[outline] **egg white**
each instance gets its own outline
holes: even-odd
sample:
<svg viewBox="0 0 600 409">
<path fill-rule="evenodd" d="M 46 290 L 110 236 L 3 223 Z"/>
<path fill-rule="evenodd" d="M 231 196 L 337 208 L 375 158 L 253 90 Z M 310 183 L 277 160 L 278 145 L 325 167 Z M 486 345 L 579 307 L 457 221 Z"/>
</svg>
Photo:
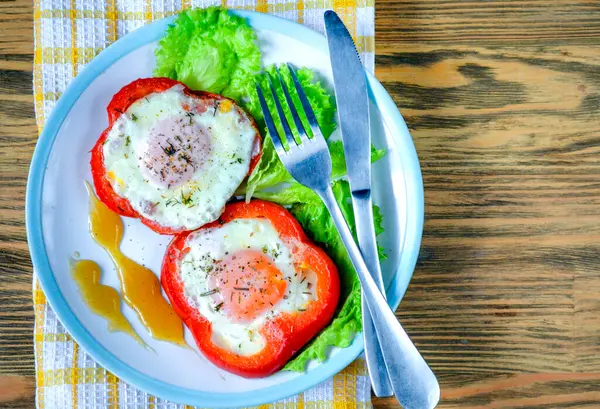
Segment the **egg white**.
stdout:
<svg viewBox="0 0 600 409">
<path fill-rule="evenodd" d="M 149 149 L 148 134 L 161 120 L 186 115 L 183 104 L 193 105 L 199 101 L 185 94 L 182 86 L 176 85 L 168 90 L 151 94 L 135 102 L 114 123 L 103 146 L 104 162 L 110 183 L 117 194 L 128 199 L 134 209 L 146 218 L 170 228 L 192 230 L 217 219 L 223 210 L 224 206 L 247 175 L 255 146 L 256 132 L 249 118 L 230 105 L 228 110 L 221 109 L 218 103 L 202 114 L 195 114 L 189 119 L 205 129 L 210 129 L 210 151 L 195 153 L 206 157 L 202 158 L 204 165 L 195 171 L 189 180 L 181 185 L 167 188 L 156 183 L 144 171 L 143 159 Z"/>
<path fill-rule="evenodd" d="M 222 347 L 241 355 L 253 355 L 265 347 L 265 341 L 258 331 L 266 321 L 282 313 L 291 313 L 305 309 L 308 303 L 315 299 L 316 274 L 305 271 L 297 274 L 292 257 L 294 243 L 285 243 L 269 221 L 261 219 L 236 219 L 224 225 L 208 229 L 203 229 L 191 234 L 186 243 L 191 250 L 179 262 L 179 270 L 187 301 L 212 323 L 212 340 Z M 248 249 L 252 249 L 266 253 L 287 282 L 285 296 L 270 309 L 264 312 L 248 323 L 233 322 L 223 310 L 216 308 L 217 301 L 205 294 L 211 291 L 209 278 L 216 261 L 224 259 L 229 254 Z M 310 292 L 309 282 L 315 286 Z"/>
</svg>

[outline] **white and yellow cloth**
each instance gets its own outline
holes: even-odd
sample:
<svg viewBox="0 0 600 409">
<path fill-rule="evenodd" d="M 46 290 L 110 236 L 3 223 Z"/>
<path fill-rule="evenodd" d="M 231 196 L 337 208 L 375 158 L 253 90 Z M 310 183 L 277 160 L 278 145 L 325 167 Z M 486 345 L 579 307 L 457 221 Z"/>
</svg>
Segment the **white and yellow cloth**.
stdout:
<svg viewBox="0 0 600 409">
<path fill-rule="evenodd" d="M 35 52 L 34 59 L 34 89 L 37 123 L 40 130 L 55 104 L 75 75 L 104 48 L 124 35 L 147 23 L 175 13 L 185 8 L 213 5 L 270 13 L 302 23 L 322 32 L 322 18 L 324 10 L 332 8 L 343 18 L 356 42 L 366 67 L 373 72 L 374 65 L 374 0 L 171 0 L 34 0 L 34 15 Z M 35 348 L 37 383 L 37 409 L 111 409 L 115 408 L 130 409 L 183 409 L 184 406 L 168 402 L 136 389 L 102 368 L 73 341 L 48 304 L 38 282 L 34 278 Z M 359 359 L 333 378 L 310 390 L 289 399 L 260 407 L 268 409 L 360 409 L 370 407 L 370 387 L 364 361 Z"/>
</svg>

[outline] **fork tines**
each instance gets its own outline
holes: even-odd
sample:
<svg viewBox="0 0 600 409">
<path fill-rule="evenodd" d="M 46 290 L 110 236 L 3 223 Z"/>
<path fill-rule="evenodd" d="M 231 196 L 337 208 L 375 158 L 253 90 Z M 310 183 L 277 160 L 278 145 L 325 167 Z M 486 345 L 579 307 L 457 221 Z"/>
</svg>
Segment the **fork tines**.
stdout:
<svg viewBox="0 0 600 409">
<path fill-rule="evenodd" d="M 271 76 L 267 73 L 263 74 L 267 77 L 267 84 L 270 89 L 271 95 L 275 105 L 278 116 L 281 122 L 286 141 L 285 145 L 283 144 L 259 82 L 256 83 L 256 88 L 259 100 L 268 131 L 279 155 L 285 154 L 291 147 L 292 142 L 299 146 L 312 140 L 307 133 L 292 99 L 289 88 L 284 80 L 279 67 L 276 67 L 277 79 L 282 89 L 297 131 L 300 138 L 295 138 L 289 124 L 280 101 L 277 95 Z M 294 68 L 291 64 L 287 64 L 294 86 L 311 129 L 314 136 L 320 136 L 321 134 L 314 112 L 302 87 L 298 79 Z"/>
</svg>

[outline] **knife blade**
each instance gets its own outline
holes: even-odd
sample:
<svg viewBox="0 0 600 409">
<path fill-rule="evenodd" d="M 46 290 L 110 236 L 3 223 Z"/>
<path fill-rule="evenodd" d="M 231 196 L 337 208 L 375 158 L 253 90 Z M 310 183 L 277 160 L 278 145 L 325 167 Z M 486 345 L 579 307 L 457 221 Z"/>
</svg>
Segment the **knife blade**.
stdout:
<svg viewBox="0 0 600 409">
<path fill-rule="evenodd" d="M 341 132 L 351 191 L 359 246 L 366 265 L 380 290 L 385 295 L 381 271 L 379 263 L 373 220 L 371 193 L 371 131 L 368 92 L 365 71 L 351 36 L 342 21 L 336 13 L 330 10 L 325 12 L 324 20 L 332 67 L 338 117 L 338 125 Z M 363 297 L 362 301 L 363 315 L 363 332 L 365 340 L 365 353 L 369 374 L 375 395 L 379 397 L 392 396 L 393 392 L 367 304 Z"/>
</svg>

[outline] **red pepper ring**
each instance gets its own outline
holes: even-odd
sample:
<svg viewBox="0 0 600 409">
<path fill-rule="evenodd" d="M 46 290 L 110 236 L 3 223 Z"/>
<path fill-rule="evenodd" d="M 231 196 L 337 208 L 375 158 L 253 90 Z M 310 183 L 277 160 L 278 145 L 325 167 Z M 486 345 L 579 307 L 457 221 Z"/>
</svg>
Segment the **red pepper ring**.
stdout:
<svg viewBox="0 0 600 409">
<path fill-rule="evenodd" d="M 217 366 L 235 374 L 249 378 L 264 377 L 272 374 L 282 368 L 291 357 L 329 323 L 335 311 L 338 302 L 340 287 L 338 272 L 336 266 L 326 253 L 310 241 L 295 218 L 284 208 L 276 204 L 260 200 L 253 200 L 249 203 L 239 202 L 228 204 L 219 220 L 204 226 L 196 231 L 220 226 L 236 219 L 268 219 L 282 240 L 292 246 L 292 255 L 296 269 L 307 268 L 317 275 L 316 298 L 308 304 L 306 310 L 292 313 L 282 312 L 264 324 L 259 331 L 267 345 L 254 355 L 239 355 L 212 342 L 212 324 L 194 307 L 188 303 L 178 269 L 179 263 L 190 250 L 186 243 L 188 236 L 195 232 L 186 232 L 175 237 L 168 247 L 162 266 L 161 283 L 174 309 L 191 331 L 199 348 L 210 361 Z"/>
<path fill-rule="evenodd" d="M 123 216 L 135 218 L 140 218 L 143 223 L 159 234 L 176 234 L 186 230 L 168 227 L 146 218 L 133 209 L 128 199 L 119 196 L 114 190 L 107 175 L 104 163 L 103 146 L 114 123 L 134 102 L 150 94 L 165 91 L 176 85 L 184 86 L 184 93 L 189 96 L 201 99 L 230 100 L 233 104 L 234 109 L 250 118 L 252 127 L 256 130 L 256 138 L 255 143 L 259 148 L 251 159 L 248 174 L 250 175 L 258 163 L 262 154 L 260 133 L 253 117 L 246 113 L 232 100 L 221 95 L 191 90 L 181 82 L 168 78 L 158 77 L 156 78 L 144 78 L 138 79 L 121 88 L 113 97 L 107 107 L 109 125 L 101 134 L 91 152 L 91 158 L 90 162 L 93 180 L 98 198 L 113 211 Z"/>
</svg>

